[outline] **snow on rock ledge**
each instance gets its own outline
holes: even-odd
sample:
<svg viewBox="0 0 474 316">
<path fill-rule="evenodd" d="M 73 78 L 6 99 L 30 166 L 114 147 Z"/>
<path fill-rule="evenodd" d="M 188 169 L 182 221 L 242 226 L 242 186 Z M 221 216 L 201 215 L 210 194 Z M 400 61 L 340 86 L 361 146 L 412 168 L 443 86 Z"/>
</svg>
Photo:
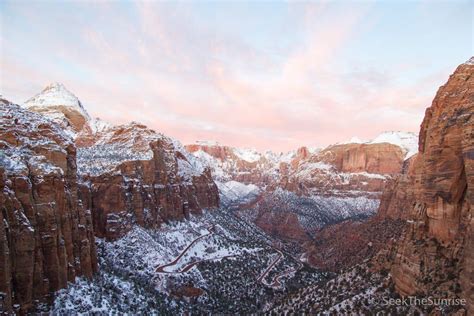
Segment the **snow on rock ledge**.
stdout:
<svg viewBox="0 0 474 316">
<path fill-rule="evenodd" d="M 418 152 L 418 135 L 414 133 L 410 132 L 394 131 L 385 131 L 373 139 L 368 141 L 364 141 L 356 137 L 352 137 L 349 141 L 338 143 L 335 145 L 350 144 L 374 144 L 387 143 L 395 145 L 400 147 L 406 152 L 405 159 L 407 159 L 414 155 Z"/>
<path fill-rule="evenodd" d="M 82 275 L 89 277 L 97 270 L 97 263 L 91 212 L 85 209 L 78 195 L 79 190 L 78 186 L 75 160 L 76 151 L 71 139 L 61 126 L 45 116 L 27 110 L 0 98 L 0 271 L 0 292 L 4 293 L 2 311 L 26 314 L 35 301 L 45 299 L 50 293 L 67 286 L 67 282 L 73 282 L 77 276 Z"/>
<path fill-rule="evenodd" d="M 43 89 L 43 91 L 25 102 L 24 106 L 28 109 L 42 114 L 47 116 L 66 127 L 72 129 L 75 133 L 79 132 L 90 119 L 90 117 L 77 97 L 68 90 L 61 83 L 52 83 Z"/>
</svg>

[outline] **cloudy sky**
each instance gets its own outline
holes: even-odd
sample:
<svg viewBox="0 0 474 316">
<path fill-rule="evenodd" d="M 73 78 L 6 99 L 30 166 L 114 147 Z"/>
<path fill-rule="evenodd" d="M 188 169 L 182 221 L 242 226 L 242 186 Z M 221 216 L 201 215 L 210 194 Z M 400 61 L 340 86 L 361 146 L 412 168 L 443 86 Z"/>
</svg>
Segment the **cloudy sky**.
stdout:
<svg viewBox="0 0 474 316">
<path fill-rule="evenodd" d="M 473 55 L 473 1 L 385 1 L 377 2 L 361 1 L 321 1 L 305 2 L 259 1 L 251 2 L 241 1 L 131 2 L 105 1 L 101 2 L 0 1 L 1 27 L 0 93 L 13 102 L 22 103 L 51 82 L 60 82 L 79 97 L 91 115 L 116 123 L 124 123 L 135 120 L 186 143 L 202 140 L 216 140 L 224 144 L 282 151 L 305 145 L 320 146 L 346 140 L 354 136 L 369 139 L 386 130 L 418 131 L 425 109 L 430 103 L 438 87 L 444 83 L 457 66 Z"/>
</svg>

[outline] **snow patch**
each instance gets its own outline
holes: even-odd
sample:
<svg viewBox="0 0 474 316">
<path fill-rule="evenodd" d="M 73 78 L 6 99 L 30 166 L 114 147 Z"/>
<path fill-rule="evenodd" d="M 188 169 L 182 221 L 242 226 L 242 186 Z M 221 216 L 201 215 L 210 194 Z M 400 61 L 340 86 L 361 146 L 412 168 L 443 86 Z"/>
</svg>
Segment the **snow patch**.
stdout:
<svg viewBox="0 0 474 316">
<path fill-rule="evenodd" d="M 234 154 L 238 156 L 239 158 L 248 162 L 256 162 L 261 159 L 261 154 L 257 152 L 257 151 L 253 149 L 243 148 L 234 148 Z"/>
<path fill-rule="evenodd" d="M 400 147 L 406 151 L 405 159 L 407 159 L 414 155 L 418 152 L 418 138 L 417 134 L 411 132 L 393 131 L 387 131 L 380 134 L 373 139 L 368 141 L 364 141 L 357 137 L 353 137 L 348 141 L 337 143 L 338 145 L 343 144 L 370 144 L 389 143 Z"/>
<path fill-rule="evenodd" d="M 418 137 L 415 133 L 396 131 L 398 132 L 391 131 L 387 131 L 389 132 L 384 132 L 379 135 L 374 139 L 368 143 L 372 144 L 379 143 L 389 143 L 398 146 L 402 148 L 407 152 L 405 158 L 407 159 L 414 155 L 418 152 Z"/>
<path fill-rule="evenodd" d="M 60 83 L 52 83 L 43 89 L 43 91 L 35 96 L 26 101 L 24 105 L 28 108 L 46 108 L 50 107 L 63 106 L 71 108 L 76 110 L 84 116 L 85 118 L 90 119 L 89 115 L 85 110 L 78 98 L 72 93 L 66 89 L 64 85 Z"/>
<path fill-rule="evenodd" d="M 228 204 L 237 202 L 244 203 L 248 202 L 256 197 L 261 191 L 261 189 L 255 185 L 251 184 L 245 184 L 240 182 L 234 181 L 222 182 L 216 181 L 221 198 L 222 204 Z"/>
</svg>

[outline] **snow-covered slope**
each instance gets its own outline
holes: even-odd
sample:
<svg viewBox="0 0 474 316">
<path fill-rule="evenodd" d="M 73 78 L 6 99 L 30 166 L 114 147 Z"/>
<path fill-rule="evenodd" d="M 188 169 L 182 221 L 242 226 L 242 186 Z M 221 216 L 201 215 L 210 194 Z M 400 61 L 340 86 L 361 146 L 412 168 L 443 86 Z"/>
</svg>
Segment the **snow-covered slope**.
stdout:
<svg viewBox="0 0 474 316">
<path fill-rule="evenodd" d="M 256 198 L 262 189 L 253 184 L 244 184 L 240 182 L 235 181 L 231 181 L 225 182 L 220 182 L 216 181 L 219 190 L 221 205 L 230 205 L 234 203 L 246 203 L 250 202 Z"/>
<path fill-rule="evenodd" d="M 194 176 L 200 176 L 204 171 L 205 167 L 197 158 L 186 151 L 180 142 L 148 128 L 142 124 L 134 122 L 118 126 L 109 123 L 98 118 L 91 118 L 84 107 L 80 100 L 61 83 L 52 83 L 44 88 L 40 93 L 25 102 L 24 107 L 31 111 L 39 113 L 62 125 L 66 134 L 73 138 L 78 148 L 78 172 L 95 175 L 113 171 L 119 164 L 126 161 L 143 160 L 150 160 L 154 156 L 150 143 L 160 141 L 171 156 L 176 157 L 177 167 L 177 172 L 183 181 L 190 182 Z"/>
<path fill-rule="evenodd" d="M 414 133 L 410 132 L 392 131 L 387 131 L 382 133 L 372 140 L 367 142 L 372 144 L 377 143 L 388 143 L 396 145 L 402 148 L 407 152 L 405 158 L 406 159 L 414 155 L 418 152 L 418 136 Z"/>
<path fill-rule="evenodd" d="M 0 140 L 1 149 L 0 154 L 0 166 L 4 168 L 7 174 L 28 176 L 31 171 L 29 168 L 39 171 L 44 175 L 53 173 L 62 174 L 67 174 L 66 166 L 54 163 L 44 155 L 43 151 L 54 153 L 54 157 L 66 156 L 66 147 L 72 144 L 72 140 L 69 134 L 64 132 L 61 127 L 49 118 L 39 114 L 25 110 L 25 109 L 4 99 L 0 99 L 0 120 L 3 123 L 0 129 L 5 135 L 12 134 L 15 138 L 14 142 L 6 137 Z"/>
<path fill-rule="evenodd" d="M 60 83 L 52 83 L 44 88 L 40 93 L 26 101 L 23 105 L 29 110 L 41 113 L 51 118 L 66 127 L 72 128 L 74 132 L 78 132 L 83 128 L 85 123 L 90 120 L 90 116 L 84 108 L 82 104 L 76 96 L 68 90 Z"/>
<path fill-rule="evenodd" d="M 103 132 L 112 127 L 113 125 L 110 123 L 100 119 L 101 118 L 94 118 L 89 121 L 89 125 L 92 132 L 95 133 Z"/>
<path fill-rule="evenodd" d="M 234 152 L 239 158 L 248 162 L 255 162 L 261 159 L 262 155 L 255 150 L 254 149 L 244 148 L 235 148 Z"/>
<path fill-rule="evenodd" d="M 175 167 L 175 160 L 177 163 L 177 173 L 183 181 L 190 182 L 194 176 L 200 176 L 205 170 L 205 165 L 198 158 L 186 151 L 180 142 L 148 128 L 144 125 L 134 122 L 128 124 L 115 126 L 98 120 L 93 120 L 91 125 L 92 135 L 87 136 L 87 141 L 79 145 L 78 152 L 78 172 L 85 174 L 90 174 L 96 176 L 108 172 L 114 171 L 119 164 L 126 161 L 145 160 L 151 160 L 153 157 L 153 151 L 150 144 L 159 142 L 168 156 L 169 163 L 167 169 L 171 173 Z M 86 135 L 82 134 L 78 137 L 86 139 Z M 78 143 L 82 140 L 78 138 Z"/>
<path fill-rule="evenodd" d="M 406 153 L 405 159 L 407 159 L 414 155 L 418 152 L 418 135 L 414 133 L 410 132 L 396 131 L 387 131 L 383 132 L 373 139 L 368 141 L 364 141 L 357 137 L 352 137 L 349 141 L 338 143 L 336 144 L 368 144 L 389 143 L 400 147 L 404 149 Z"/>
<path fill-rule="evenodd" d="M 54 299 L 52 314 L 85 314 L 93 312 L 100 314 L 120 314 L 183 315 L 187 314 L 210 315 L 247 315 L 258 314 L 263 307 L 262 302 L 280 301 L 289 292 L 287 284 L 297 283 L 301 287 L 326 280 L 326 275 L 296 260 L 286 252 L 273 246 L 277 243 L 256 227 L 245 222 L 231 212 L 221 209 L 211 212 L 206 212 L 198 217 L 191 216 L 189 220 L 182 222 L 170 222 L 158 230 L 136 227 L 121 239 L 114 242 L 97 240 L 100 270 L 91 282 L 81 279 L 67 289 L 58 292 Z"/>
<path fill-rule="evenodd" d="M 186 145 L 186 150 L 201 161 L 205 166 L 210 168 L 213 177 L 216 181 L 225 182 L 232 180 L 248 184 L 254 184 L 263 187 L 272 182 L 277 181 L 278 177 L 278 167 L 280 160 L 280 155 L 270 152 L 260 153 L 253 149 L 236 148 L 227 146 L 220 145 L 214 142 L 197 142 L 196 144 Z"/>
<path fill-rule="evenodd" d="M 338 143 L 341 144 L 355 144 L 364 143 L 364 141 L 362 141 L 359 137 L 355 136 L 353 137 L 349 140 L 344 142 Z"/>
</svg>

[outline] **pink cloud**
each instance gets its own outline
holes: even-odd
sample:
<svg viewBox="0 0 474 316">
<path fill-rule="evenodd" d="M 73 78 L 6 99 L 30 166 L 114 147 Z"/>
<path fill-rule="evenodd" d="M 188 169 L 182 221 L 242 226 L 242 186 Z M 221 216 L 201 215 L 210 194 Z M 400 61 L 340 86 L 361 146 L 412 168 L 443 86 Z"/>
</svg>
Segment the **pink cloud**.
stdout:
<svg viewBox="0 0 474 316">
<path fill-rule="evenodd" d="M 386 129 L 417 131 L 425 108 L 432 98 L 433 86 L 439 85 L 447 77 L 447 69 L 407 84 L 397 82 L 409 68 L 420 66 L 406 65 L 381 70 L 365 67 L 340 71 L 337 57 L 358 34 L 358 27 L 373 7 L 367 3 L 360 3 L 351 10 L 335 11 L 332 2 L 319 2 L 315 4 L 297 4 L 291 8 L 295 14 L 303 16 L 304 34 L 301 45 L 292 47 L 289 53 L 273 58 L 248 44 L 242 39 L 219 30 L 210 29 L 198 23 L 186 7 L 171 11 L 158 3 L 137 2 L 138 23 L 129 22 L 123 12 L 114 12 L 114 24 L 107 27 L 119 30 L 120 36 L 110 36 L 107 31 L 85 26 L 78 29 L 81 50 L 49 37 L 43 43 L 61 59 L 74 66 L 57 68 L 51 60 L 34 68 L 22 65 L 21 60 L 1 56 L 2 69 L 14 79 L 1 81 L 2 91 L 8 91 L 18 102 L 22 102 L 50 81 L 61 81 L 82 100 L 92 115 L 117 123 L 140 121 L 157 130 L 187 143 L 202 139 L 213 139 L 225 144 L 283 151 L 306 145 L 326 145 L 355 136 L 370 138 Z M 105 14 L 105 8 L 100 6 L 99 14 Z M 82 74 L 75 74 L 78 68 Z"/>
</svg>

